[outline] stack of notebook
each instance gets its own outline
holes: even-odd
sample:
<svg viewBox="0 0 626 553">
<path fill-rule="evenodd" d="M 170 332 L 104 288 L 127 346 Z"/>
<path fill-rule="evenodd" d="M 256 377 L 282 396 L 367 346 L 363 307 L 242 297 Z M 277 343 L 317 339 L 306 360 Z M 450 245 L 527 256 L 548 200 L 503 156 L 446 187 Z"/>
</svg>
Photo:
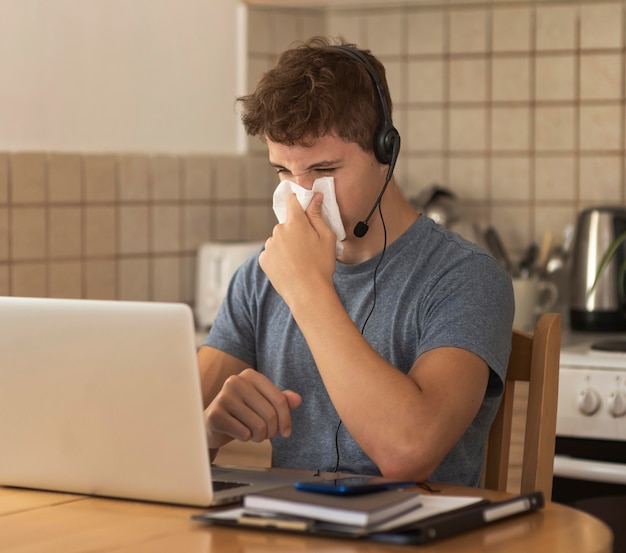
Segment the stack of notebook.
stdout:
<svg viewBox="0 0 626 553">
<path fill-rule="evenodd" d="M 301 491 L 291 486 L 287 486 L 245 496 L 242 507 L 221 511 L 212 511 L 192 516 L 196 520 L 204 523 L 243 527 L 252 527 L 339 537 L 362 538 L 393 543 L 425 543 L 480 527 L 513 516 L 534 511 L 544 506 L 543 496 L 540 492 L 516 497 L 500 502 L 491 502 L 479 497 L 466 497 L 429 494 L 422 494 L 416 489 L 387 490 L 351 496 L 338 496 Z"/>
</svg>

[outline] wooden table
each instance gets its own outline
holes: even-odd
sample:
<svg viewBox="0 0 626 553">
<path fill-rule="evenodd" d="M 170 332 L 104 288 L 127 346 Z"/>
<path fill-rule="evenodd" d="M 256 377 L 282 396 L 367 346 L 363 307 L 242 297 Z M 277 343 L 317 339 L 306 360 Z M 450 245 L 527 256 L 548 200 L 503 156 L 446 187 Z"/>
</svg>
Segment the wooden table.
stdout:
<svg viewBox="0 0 626 553">
<path fill-rule="evenodd" d="M 549 503 L 539 512 L 500 522 L 490 526 L 425 546 L 396 546 L 360 541 L 321 538 L 274 532 L 203 526 L 190 520 L 190 515 L 201 511 L 197 509 L 0 487 L 0 553 L 107 553 L 290 553 L 295 551 L 344 553 L 375 552 L 397 552 L 410 549 L 442 553 L 452 552 L 561 553 L 611 553 L 612 537 L 610 530 L 600 521 L 586 514 L 561 505 Z M 505 499 L 505 494 L 479 489 L 440 486 L 441 492 L 456 495 L 478 495 L 492 499 Z"/>
</svg>

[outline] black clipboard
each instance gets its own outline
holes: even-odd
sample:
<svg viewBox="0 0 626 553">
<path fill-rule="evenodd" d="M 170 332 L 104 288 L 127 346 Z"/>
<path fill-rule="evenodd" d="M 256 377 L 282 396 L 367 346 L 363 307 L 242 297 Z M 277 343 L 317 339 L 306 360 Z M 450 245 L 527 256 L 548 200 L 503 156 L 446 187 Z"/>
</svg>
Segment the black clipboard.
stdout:
<svg viewBox="0 0 626 553">
<path fill-rule="evenodd" d="M 340 538 L 363 539 L 393 544 L 423 544 L 450 537 L 520 515 L 534 512 L 545 506 L 543 492 L 534 492 L 529 494 L 520 495 L 506 500 L 495 502 L 484 500 L 473 504 L 417 521 L 406 526 L 383 532 L 368 532 L 355 529 L 348 531 L 342 526 L 302 518 L 267 514 L 249 516 L 236 520 L 213 517 L 210 512 L 193 515 L 192 519 L 201 523 L 253 529 L 295 533 Z"/>
<path fill-rule="evenodd" d="M 403 544 L 422 544 L 453 536 L 516 516 L 535 511 L 545 506 L 543 492 L 534 492 L 498 502 L 487 502 L 473 505 L 455 512 L 444 513 L 431 518 L 422 520 L 403 528 L 394 530 L 389 532 L 373 533 L 366 536 L 372 540 L 388 543 Z"/>
</svg>

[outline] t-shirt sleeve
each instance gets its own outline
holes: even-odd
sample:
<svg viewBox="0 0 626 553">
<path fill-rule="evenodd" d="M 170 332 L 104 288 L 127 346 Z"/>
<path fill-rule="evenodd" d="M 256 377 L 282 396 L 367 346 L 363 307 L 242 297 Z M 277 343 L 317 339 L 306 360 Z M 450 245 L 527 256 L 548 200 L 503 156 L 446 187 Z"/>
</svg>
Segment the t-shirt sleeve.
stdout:
<svg viewBox="0 0 626 553">
<path fill-rule="evenodd" d="M 205 340 L 205 345 L 213 347 L 238 358 L 249 364 L 252 368 L 256 368 L 255 335 L 256 303 L 254 299 L 254 281 L 258 276 L 258 253 L 247 260 L 234 274 L 229 285 L 226 296 L 219 309 L 213 325 Z"/>
<path fill-rule="evenodd" d="M 456 347 L 468 350 L 481 357 L 491 369 L 487 392 L 488 397 L 502 394 L 510 352 L 514 304 L 511 280 L 509 276 L 494 259 L 486 255 L 475 253 L 462 260 L 431 284 L 432 288 L 428 296 L 427 308 L 420 313 L 419 327 L 421 331 L 419 354 L 438 347 Z"/>
</svg>

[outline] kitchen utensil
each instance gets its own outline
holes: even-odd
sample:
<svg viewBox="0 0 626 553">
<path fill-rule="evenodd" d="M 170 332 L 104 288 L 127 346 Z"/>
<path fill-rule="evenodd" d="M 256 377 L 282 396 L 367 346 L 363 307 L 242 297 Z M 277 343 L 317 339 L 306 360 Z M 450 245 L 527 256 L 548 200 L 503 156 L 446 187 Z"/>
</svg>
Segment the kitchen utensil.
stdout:
<svg viewBox="0 0 626 553">
<path fill-rule="evenodd" d="M 460 219 L 460 209 L 456 195 L 448 189 L 436 185 L 432 185 L 424 190 L 415 198 L 410 200 L 411 205 L 417 210 L 433 220 L 437 223 L 447 227 Z"/>
<path fill-rule="evenodd" d="M 620 270 L 626 260 L 626 244 L 620 244 L 610 262 L 601 271 L 601 264 L 604 254 L 626 229 L 626 208 L 605 206 L 585 209 L 579 214 L 573 248 L 572 269 L 570 277 L 570 326 L 575 330 L 602 331 L 626 331 L 626 304 L 623 293 L 624 277 Z"/>
<path fill-rule="evenodd" d="M 514 268 L 506 249 L 497 231 L 493 226 L 489 226 L 485 232 L 485 240 L 489 250 L 495 258 L 507 271 L 510 275 L 514 273 Z"/>
<path fill-rule="evenodd" d="M 539 252 L 537 259 L 536 268 L 536 273 L 542 276 L 545 272 L 545 269 L 552 246 L 553 237 L 551 229 L 546 229 L 543 234 L 542 240 Z"/>
<path fill-rule="evenodd" d="M 531 243 L 528 247 L 520 260 L 519 265 L 519 272 L 520 276 L 527 278 L 531 275 L 534 266 L 539 253 L 539 246 L 535 243 Z"/>
</svg>

